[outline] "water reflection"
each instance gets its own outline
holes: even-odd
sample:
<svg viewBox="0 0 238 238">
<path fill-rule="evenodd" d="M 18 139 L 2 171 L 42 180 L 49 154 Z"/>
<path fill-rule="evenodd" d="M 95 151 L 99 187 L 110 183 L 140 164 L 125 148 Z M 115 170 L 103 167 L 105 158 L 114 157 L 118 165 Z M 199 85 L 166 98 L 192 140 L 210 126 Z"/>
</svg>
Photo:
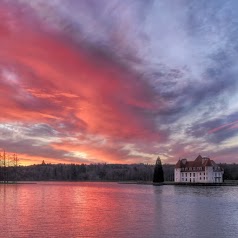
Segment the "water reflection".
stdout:
<svg viewBox="0 0 238 238">
<path fill-rule="evenodd" d="M 1 233 L 0 237 L 21 237 L 123 237 L 219 237 L 235 237 L 238 233 L 238 191 L 236 187 L 210 187 L 212 188 L 196 187 L 162 186 L 157 187 L 140 185 L 125 185 L 113 183 L 40 183 L 32 185 L 30 184 L 12 185 L 0 185 L 0 215 L 1 219 L 0 228 Z"/>
<path fill-rule="evenodd" d="M 172 186 L 167 189 L 165 185 L 162 189 L 163 193 L 163 196 L 157 196 L 156 211 L 161 210 L 160 214 L 156 214 L 159 218 L 163 217 L 160 229 L 172 237 L 176 236 L 176 234 L 180 234 L 180 237 L 236 237 L 238 233 L 238 197 L 237 199 L 238 189 L 235 187 L 198 187 Z M 170 225 L 173 229 L 167 230 L 168 220 Z M 157 194 L 161 193 L 161 188 L 154 191 Z"/>
</svg>

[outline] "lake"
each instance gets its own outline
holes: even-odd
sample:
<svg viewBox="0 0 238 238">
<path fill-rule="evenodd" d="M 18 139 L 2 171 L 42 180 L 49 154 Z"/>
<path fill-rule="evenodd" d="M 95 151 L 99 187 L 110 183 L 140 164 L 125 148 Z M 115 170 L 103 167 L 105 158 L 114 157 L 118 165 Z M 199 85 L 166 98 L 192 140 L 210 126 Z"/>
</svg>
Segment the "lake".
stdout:
<svg viewBox="0 0 238 238">
<path fill-rule="evenodd" d="M 217 238 L 238 237 L 238 187 L 192 187 L 168 185 L 161 186 L 92 182 L 41 182 L 34 184 L 0 185 L 0 238 L 20 238 L 71 237 L 108 237 L 112 238 L 137 237 L 151 237 L 166 238 L 176 237 L 187 238 L 198 237 Z"/>
</svg>

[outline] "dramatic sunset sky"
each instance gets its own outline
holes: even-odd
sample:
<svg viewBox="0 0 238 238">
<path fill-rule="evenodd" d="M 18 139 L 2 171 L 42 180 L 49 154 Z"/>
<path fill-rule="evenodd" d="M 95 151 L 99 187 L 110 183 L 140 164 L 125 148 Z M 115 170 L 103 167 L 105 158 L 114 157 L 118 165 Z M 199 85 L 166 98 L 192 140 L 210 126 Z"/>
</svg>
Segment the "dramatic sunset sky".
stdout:
<svg viewBox="0 0 238 238">
<path fill-rule="evenodd" d="M 238 162 L 238 1 L 210 0 L 53 0 L 0 0 L 0 147 L 10 153 L 17 153 L 21 164 L 41 163 L 42 159 L 49 163 L 154 163 L 159 154 L 164 163 L 173 163 L 183 156 L 193 160 L 199 154 L 210 157 L 219 162 Z"/>
</svg>

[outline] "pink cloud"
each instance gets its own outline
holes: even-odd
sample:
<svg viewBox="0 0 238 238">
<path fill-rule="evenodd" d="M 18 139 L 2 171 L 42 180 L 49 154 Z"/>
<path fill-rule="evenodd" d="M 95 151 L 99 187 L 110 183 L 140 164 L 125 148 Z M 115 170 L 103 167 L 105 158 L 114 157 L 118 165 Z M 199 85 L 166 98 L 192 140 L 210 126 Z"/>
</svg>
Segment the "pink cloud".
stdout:
<svg viewBox="0 0 238 238">
<path fill-rule="evenodd" d="M 20 18 L 17 21 L 20 26 L 18 31 L 10 30 L 6 33 L 8 27 L 5 21 L 1 22 L 0 29 L 2 49 L 0 53 L 1 63 L 1 68 L 11 68 L 18 77 L 18 81 L 16 85 L 4 83 L 2 78 L 0 91 L 2 96 L 0 102 L 2 113 L 1 122 L 46 123 L 65 134 L 73 133 L 67 126 L 72 125 L 74 133 L 80 132 L 103 136 L 112 139 L 116 138 L 122 140 L 153 140 L 160 141 L 162 137 L 156 127 L 153 114 L 159 107 L 153 100 L 153 89 L 122 66 L 103 57 L 81 46 L 67 43 L 67 39 L 63 36 L 47 33 L 40 29 L 35 29 Z M 79 149 L 90 154 L 91 157 L 99 158 L 103 161 L 119 162 L 122 157 L 127 157 L 126 153 L 115 153 L 109 148 L 94 148 L 89 145 L 80 146 Z M 70 150 L 71 146 L 59 145 Z"/>
<path fill-rule="evenodd" d="M 237 128 L 237 125 L 235 124 L 238 124 L 238 120 L 236 121 L 222 125 L 218 127 L 212 129 L 207 132 L 210 134 L 215 133 L 219 131 L 224 129 Z"/>
</svg>

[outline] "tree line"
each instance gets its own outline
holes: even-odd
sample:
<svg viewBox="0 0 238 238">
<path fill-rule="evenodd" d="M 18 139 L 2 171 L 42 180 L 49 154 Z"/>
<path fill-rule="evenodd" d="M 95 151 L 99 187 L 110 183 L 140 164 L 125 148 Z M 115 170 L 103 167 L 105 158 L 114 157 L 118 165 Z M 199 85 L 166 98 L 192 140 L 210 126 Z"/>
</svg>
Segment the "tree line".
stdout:
<svg viewBox="0 0 238 238">
<path fill-rule="evenodd" d="M 154 173 L 156 170 L 156 165 L 144 164 L 104 164 L 100 163 L 96 164 L 47 164 L 43 162 L 42 164 L 26 166 L 19 166 L 18 161 L 16 156 L 7 157 L 5 153 L 5 162 L 3 152 L 0 156 L 0 182 L 6 183 L 9 181 L 154 181 Z M 238 180 L 238 164 L 219 164 L 224 170 L 224 179 L 229 180 Z M 157 163 L 157 165 L 162 166 L 163 169 L 164 181 L 174 181 L 174 165 Z M 157 172 L 162 170 L 160 168 Z"/>
<path fill-rule="evenodd" d="M 5 171 L 5 173 L 0 175 L 0 181 L 152 181 L 154 173 L 154 165 L 144 164 L 100 164 L 102 163 L 88 165 L 84 164 L 50 164 L 42 163 L 42 164 L 26 166 L 9 166 L 4 168 Z M 173 181 L 173 165 L 163 165 L 164 177 L 166 181 Z M 7 178 L 3 178 L 7 173 Z M 1 166 L 0 171 L 3 169 Z"/>
<path fill-rule="evenodd" d="M 231 164 L 230 164 L 223 163 L 219 165 L 224 169 L 224 179 L 227 180 L 238 180 L 238 164 L 235 163 Z"/>
</svg>

